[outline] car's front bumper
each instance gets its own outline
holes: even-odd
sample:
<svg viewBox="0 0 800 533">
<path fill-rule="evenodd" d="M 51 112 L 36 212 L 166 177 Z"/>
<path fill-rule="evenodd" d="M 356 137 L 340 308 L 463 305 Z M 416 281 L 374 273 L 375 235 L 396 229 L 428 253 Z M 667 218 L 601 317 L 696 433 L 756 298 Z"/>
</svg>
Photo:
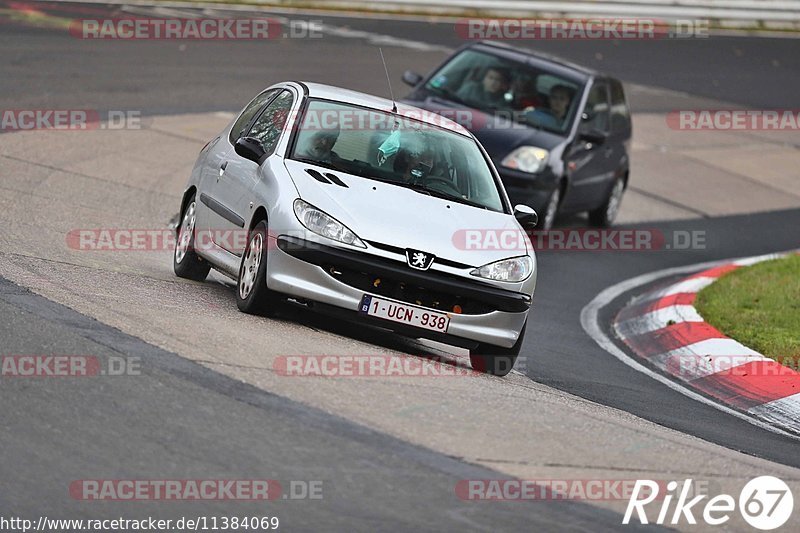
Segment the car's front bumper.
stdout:
<svg viewBox="0 0 800 533">
<path fill-rule="evenodd" d="M 503 167 L 496 163 L 500 176 L 512 205 L 521 204 L 527 205 L 533 208 L 541 215 L 546 208 L 551 196 L 558 185 L 559 180 L 550 167 L 545 168 L 540 174 L 534 175 Z"/>
<path fill-rule="evenodd" d="M 267 266 L 267 283 L 270 289 L 298 298 L 323 304 L 320 310 L 325 310 L 326 305 L 356 313 L 364 293 L 383 296 L 378 292 L 343 282 L 330 272 L 332 267 L 336 272 L 346 268 L 373 274 L 377 277 L 400 279 L 408 283 L 418 283 L 442 292 L 457 293 L 484 306 L 487 311 L 477 314 L 463 314 L 448 312 L 450 323 L 446 336 L 384 320 L 363 317 L 364 320 L 409 336 L 423 337 L 459 345 L 481 342 L 504 347 L 513 347 L 525 322 L 531 303 L 530 295 L 501 289 L 478 282 L 438 273 L 413 271 L 400 262 L 284 235 L 279 235 L 270 245 Z"/>
</svg>

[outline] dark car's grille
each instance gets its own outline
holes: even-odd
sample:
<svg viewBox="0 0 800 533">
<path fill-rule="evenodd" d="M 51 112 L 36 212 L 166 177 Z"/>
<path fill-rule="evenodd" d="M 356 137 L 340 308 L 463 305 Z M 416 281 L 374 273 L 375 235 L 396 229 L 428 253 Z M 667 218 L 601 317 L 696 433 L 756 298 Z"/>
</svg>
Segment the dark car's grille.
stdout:
<svg viewBox="0 0 800 533">
<path fill-rule="evenodd" d="M 471 315 L 488 313 L 497 310 L 488 304 L 472 299 L 438 291 L 417 284 L 346 268 L 341 266 L 322 265 L 326 272 L 339 281 L 365 292 L 432 309 L 448 312 Z"/>
</svg>

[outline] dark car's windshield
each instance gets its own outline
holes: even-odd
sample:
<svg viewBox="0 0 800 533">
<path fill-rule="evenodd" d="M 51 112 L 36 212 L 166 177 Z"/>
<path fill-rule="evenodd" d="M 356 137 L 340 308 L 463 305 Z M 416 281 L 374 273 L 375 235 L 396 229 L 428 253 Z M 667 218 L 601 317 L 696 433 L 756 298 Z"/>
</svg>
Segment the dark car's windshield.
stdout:
<svg viewBox="0 0 800 533">
<path fill-rule="evenodd" d="M 301 120 L 290 158 L 412 189 L 422 193 L 449 199 L 457 202 L 503 212 L 503 203 L 494 174 L 475 140 L 464 135 L 410 117 L 326 100 L 311 99 Z M 431 119 L 442 120 L 439 116 L 429 112 Z"/>
<path fill-rule="evenodd" d="M 425 88 L 430 92 L 449 100 L 512 120 L 516 123 L 525 124 L 560 134 L 566 133 L 573 121 L 583 87 L 574 81 L 528 65 L 498 57 L 490 54 L 467 49 L 456 56 L 431 77 Z"/>
</svg>

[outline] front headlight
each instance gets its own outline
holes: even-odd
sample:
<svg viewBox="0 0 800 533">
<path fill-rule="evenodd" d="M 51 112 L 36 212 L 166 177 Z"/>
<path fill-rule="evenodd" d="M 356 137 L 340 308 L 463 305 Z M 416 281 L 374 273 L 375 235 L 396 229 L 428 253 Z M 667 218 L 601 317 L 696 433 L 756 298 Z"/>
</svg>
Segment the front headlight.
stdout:
<svg viewBox="0 0 800 533">
<path fill-rule="evenodd" d="M 512 282 L 521 282 L 529 277 L 533 269 L 533 264 L 530 256 L 523 256 L 502 260 L 479 267 L 470 272 L 471 275 L 493 280 Z"/>
<path fill-rule="evenodd" d="M 536 173 L 541 171 L 545 166 L 549 152 L 544 149 L 532 146 L 522 146 L 513 151 L 502 160 L 501 165 L 505 167 L 528 173 Z"/>
<path fill-rule="evenodd" d="M 296 215 L 301 224 L 314 233 L 333 240 L 347 244 L 365 248 L 366 246 L 354 233 L 341 223 L 326 213 L 298 198 L 294 202 L 293 207 Z"/>
</svg>

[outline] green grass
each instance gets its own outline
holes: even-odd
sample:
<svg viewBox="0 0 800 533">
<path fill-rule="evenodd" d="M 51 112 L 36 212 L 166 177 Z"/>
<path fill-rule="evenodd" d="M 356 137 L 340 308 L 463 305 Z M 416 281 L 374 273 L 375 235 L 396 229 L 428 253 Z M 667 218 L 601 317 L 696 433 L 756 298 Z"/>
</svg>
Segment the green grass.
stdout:
<svg viewBox="0 0 800 533">
<path fill-rule="evenodd" d="M 757 351 L 790 367 L 798 369 L 800 360 L 800 255 L 793 255 L 784 258 L 767 261 L 732 271 L 699 293 L 695 305 L 702 317 L 708 322 L 726 335 Z"/>
</svg>

